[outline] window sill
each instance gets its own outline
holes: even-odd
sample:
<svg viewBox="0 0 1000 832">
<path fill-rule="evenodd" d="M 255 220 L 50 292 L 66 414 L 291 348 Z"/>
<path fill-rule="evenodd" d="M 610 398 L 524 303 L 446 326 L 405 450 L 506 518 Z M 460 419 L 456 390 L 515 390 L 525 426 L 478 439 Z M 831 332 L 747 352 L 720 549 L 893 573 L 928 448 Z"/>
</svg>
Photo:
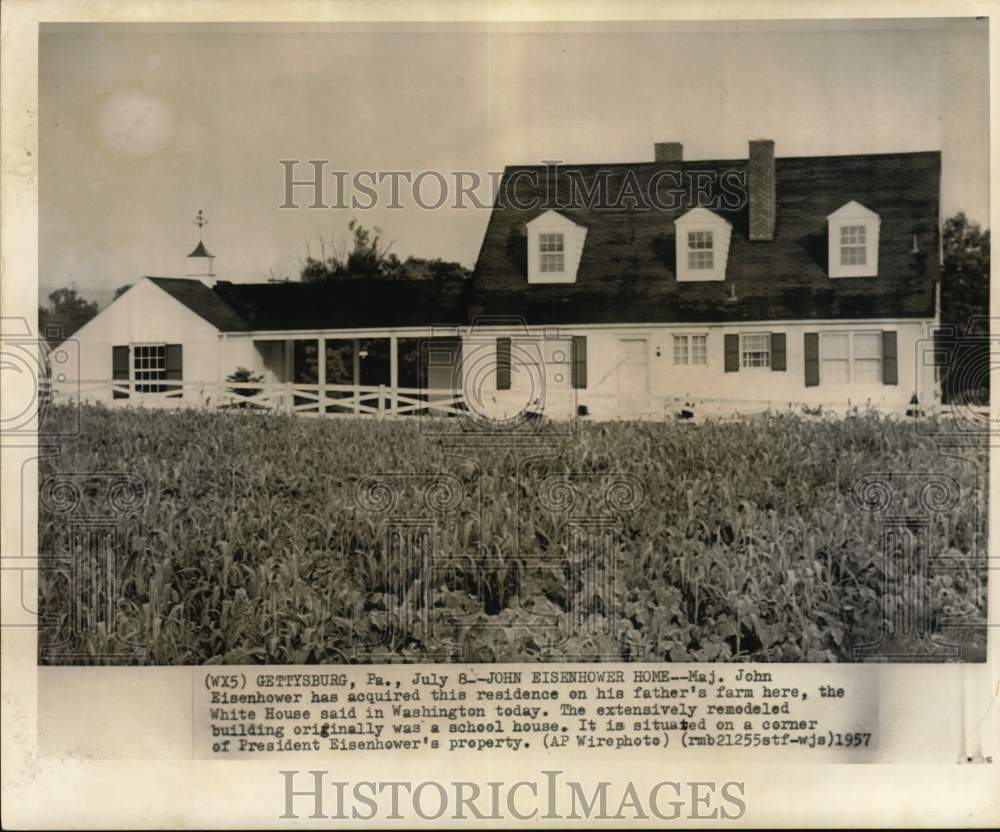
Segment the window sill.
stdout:
<svg viewBox="0 0 1000 832">
<path fill-rule="evenodd" d="M 867 390 L 880 390 L 886 388 L 899 388 L 900 385 L 885 384 L 884 382 L 859 382 L 837 383 L 825 383 L 821 381 L 817 386 L 829 389 L 844 389 Z"/>
<path fill-rule="evenodd" d="M 547 272 L 529 275 L 528 281 L 529 285 L 542 284 L 572 284 L 576 282 L 576 275 L 573 273 L 560 273 Z"/>
<path fill-rule="evenodd" d="M 725 282 L 725 274 L 707 270 L 703 273 L 699 272 L 679 272 L 676 278 L 678 282 Z"/>
</svg>

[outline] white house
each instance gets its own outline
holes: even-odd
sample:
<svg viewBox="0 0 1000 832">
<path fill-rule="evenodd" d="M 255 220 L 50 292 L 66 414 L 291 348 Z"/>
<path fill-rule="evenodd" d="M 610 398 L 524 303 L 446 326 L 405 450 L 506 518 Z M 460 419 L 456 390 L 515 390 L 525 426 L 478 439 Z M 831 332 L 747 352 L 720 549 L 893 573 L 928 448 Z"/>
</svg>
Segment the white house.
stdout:
<svg viewBox="0 0 1000 832">
<path fill-rule="evenodd" d="M 775 159 L 773 141 L 756 140 L 745 160 L 683 161 L 677 143 L 658 144 L 654 162 L 559 167 L 531 166 L 506 168 L 471 280 L 345 280 L 324 284 L 236 284 L 215 280 L 212 257 L 201 243 L 189 258 L 189 278 L 145 277 L 74 335 L 64 348 L 78 351 L 79 375 L 64 373 L 56 391 L 118 405 L 261 406 L 328 415 L 467 411 L 498 420 L 536 412 L 552 417 L 626 418 L 668 416 L 690 403 L 698 411 L 858 405 L 903 412 L 915 395 L 924 406 L 940 397 L 932 361 L 925 360 L 938 315 L 940 153 L 934 152 Z M 235 386 L 226 379 L 242 367 L 260 380 Z"/>
</svg>

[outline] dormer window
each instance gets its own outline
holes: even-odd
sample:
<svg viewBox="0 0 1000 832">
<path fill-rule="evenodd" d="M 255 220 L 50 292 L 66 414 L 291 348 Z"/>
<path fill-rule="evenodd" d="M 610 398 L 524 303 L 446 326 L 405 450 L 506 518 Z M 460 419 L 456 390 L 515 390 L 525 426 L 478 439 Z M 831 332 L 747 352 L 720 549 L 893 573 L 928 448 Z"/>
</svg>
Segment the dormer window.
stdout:
<svg viewBox="0 0 1000 832">
<path fill-rule="evenodd" d="M 543 283 L 575 283 L 588 228 L 578 224 L 565 215 L 550 209 L 526 224 L 528 255 L 528 284 Z"/>
<path fill-rule="evenodd" d="M 731 232 L 731 224 L 717 214 L 704 208 L 694 208 L 675 221 L 677 245 L 677 280 L 682 281 L 724 280 Z"/>
<path fill-rule="evenodd" d="M 713 232 L 708 230 L 688 232 L 688 269 L 693 270 L 710 270 L 714 268 L 713 249 Z"/>
<path fill-rule="evenodd" d="M 880 217 L 856 201 L 850 201 L 828 217 L 829 274 L 831 278 L 848 277 L 872 277 L 877 276 Z"/>
<path fill-rule="evenodd" d="M 562 273 L 565 267 L 564 246 L 564 235 L 560 233 L 543 233 L 539 235 L 540 257 L 540 271 L 544 273 Z"/>
</svg>

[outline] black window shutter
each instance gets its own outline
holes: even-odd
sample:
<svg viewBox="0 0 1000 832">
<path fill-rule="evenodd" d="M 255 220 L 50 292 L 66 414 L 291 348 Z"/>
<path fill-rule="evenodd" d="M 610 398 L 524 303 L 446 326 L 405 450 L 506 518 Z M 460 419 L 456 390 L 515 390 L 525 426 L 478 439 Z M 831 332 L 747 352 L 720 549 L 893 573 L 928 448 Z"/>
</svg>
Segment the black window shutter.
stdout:
<svg viewBox="0 0 1000 832">
<path fill-rule="evenodd" d="M 496 371 L 497 387 L 498 390 L 507 390 L 511 389 L 511 339 L 508 337 L 498 337 L 496 340 L 496 357 L 497 367 Z"/>
<path fill-rule="evenodd" d="M 898 385 L 897 335 L 896 331 L 882 331 L 882 351 L 883 383 L 886 385 Z"/>
<path fill-rule="evenodd" d="M 573 363 L 572 378 L 572 385 L 574 389 L 586 389 L 587 385 L 587 340 L 586 336 L 574 336 L 572 341 L 573 345 L 573 352 L 572 359 Z"/>
<path fill-rule="evenodd" d="M 127 346 L 112 346 L 112 378 L 114 382 L 126 383 L 130 380 L 129 359 L 129 347 Z M 118 399 L 129 398 L 129 393 L 113 389 L 113 398 Z"/>
<path fill-rule="evenodd" d="M 183 347 L 179 344 L 167 344 L 165 350 L 165 362 L 166 376 L 167 380 L 179 381 L 183 380 Z"/>
<path fill-rule="evenodd" d="M 165 348 L 165 377 L 167 381 L 183 381 L 183 346 L 180 344 L 167 344 Z M 168 385 L 165 389 L 170 395 L 181 396 L 183 391 L 182 387 Z"/>
<path fill-rule="evenodd" d="M 786 346 L 786 337 L 785 333 L 771 333 L 771 367 L 772 371 L 786 371 L 787 367 Z"/>
<path fill-rule="evenodd" d="M 804 336 L 805 376 L 805 386 L 818 386 L 820 382 L 819 365 L 819 333 L 807 332 Z"/>
<path fill-rule="evenodd" d="M 740 359 L 739 352 L 739 334 L 725 334 L 724 339 L 725 365 L 725 372 L 735 372 L 739 370 Z"/>
</svg>

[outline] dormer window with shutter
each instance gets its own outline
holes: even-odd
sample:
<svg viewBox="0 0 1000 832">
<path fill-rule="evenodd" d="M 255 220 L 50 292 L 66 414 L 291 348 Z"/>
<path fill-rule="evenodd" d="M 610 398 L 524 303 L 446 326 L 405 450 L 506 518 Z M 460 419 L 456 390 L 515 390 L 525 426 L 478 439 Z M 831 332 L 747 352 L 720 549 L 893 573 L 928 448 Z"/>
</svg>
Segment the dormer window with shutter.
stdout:
<svg viewBox="0 0 1000 832">
<path fill-rule="evenodd" d="M 850 201 L 828 217 L 829 276 L 833 278 L 848 277 L 873 277 L 878 275 L 878 260 L 880 217 L 856 201 Z"/>
<path fill-rule="evenodd" d="M 677 244 L 677 280 L 682 281 L 724 281 L 732 225 L 720 216 L 704 208 L 694 208 L 675 221 Z"/>
<path fill-rule="evenodd" d="M 549 210 L 527 223 L 528 265 L 528 280 L 529 284 L 542 283 L 575 283 L 585 239 L 588 230 L 557 211 Z"/>
</svg>

